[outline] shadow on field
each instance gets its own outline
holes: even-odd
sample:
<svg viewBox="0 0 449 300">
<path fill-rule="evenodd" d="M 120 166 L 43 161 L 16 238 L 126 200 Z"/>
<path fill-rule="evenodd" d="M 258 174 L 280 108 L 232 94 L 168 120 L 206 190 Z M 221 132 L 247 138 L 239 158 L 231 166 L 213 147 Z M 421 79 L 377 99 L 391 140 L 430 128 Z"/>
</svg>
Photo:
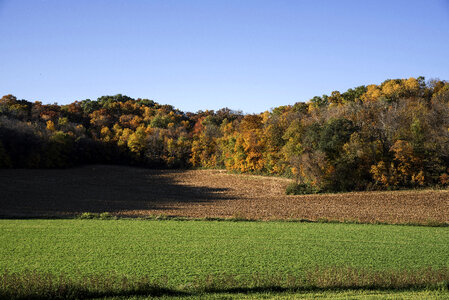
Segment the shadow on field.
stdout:
<svg viewBox="0 0 449 300">
<path fill-rule="evenodd" d="M 69 285 L 34 287 L 34 289 L 26 291 L 18 290 L 20 291 L 0 290 L 0 299 L 87 299 L 110 298 L 126 299 L 131 298 L 143 299 L 148 297 L 155 298 L 170 298 L 179 299 L 186 298 L 190 299 L 195 298 L 210 298 L 214 299 L 227 298 L 231 295 L 243 294 L 247 296 L 256 298 L 261 294 L 273 294 L 275 295 L 279 293 L 286 295 L 291 294 L 294 296 L 299 294 L 316 293 L 369 291 L 397 293 L 411 291 L 415 292 L 439 290 L 441 292 L 445 291 L 444 289 L 411 286 L 402 288 L 366 286 L 349 287 L 332 287 L 328 288 L 316 287 L 292 287 L 288 288 L 277 286 L 242 288 L 207 289 L 203 291 L 184 291 L 148 285 L 149 286 L 136 287 L 122 291 L 112 290 L 97 291 L 82 287 L 76 286 Z"/>
<path fill-rule="evenodd" d="M 449 286 L 448 268 L 444 268 L 439 270 L 427 269 L 417 272 L 414 270 L 394 272 L 368 272 L 356 269 L 332 269 L 311 271 L 304 277 L 292 277 L 288 280 L 285 276 L 277 277 L 262 277 L 254 276 L 246 283 L 236 277 L 231 275 L 223 277 L 208 277 L 204 280 L 194 281 L 191 285 L 177 288 L 165 287 L 164 283 L 147 277 L 133 278 L 99 275 L 92 275 L 88 277 L 79 277 L 75 280 L 69 277 L 47 273 L 39 273 L 34 271 L 19 273 L 0 272 L 0 299 L 77 299 L 121 297 L 186 297 L 195 299 L 201 297 L 220 299 L 221 294 L 245 294 L 250 296 L 265 293 L 298 293 L 344 291 L 409 291 L 432 290 L 447 293 Z M 349 277 L 344 276 L 346 270 L 352 270 Z M 257 284 L 254 280 L 258 280 Z"/>
<path fill-rule="evenodd" d="M 184 170 L 161 170 L 116 166 L 96 165 L 64 170 L 58 169 L 45 170 L 33 169 L 0 169 L 0 217 L 68 217 L 85 212 L 99 213 L 104 212 L 117 213 L 121 211 L 172 209 L 176 209 L 176 205 L 189 202 L 207 202 L 219 200 L 232 200 L 233 198 L 226 194 L 227 189 L 184 185 L 177 182 L 175 178 L 182 178 Z"/>
</svg>

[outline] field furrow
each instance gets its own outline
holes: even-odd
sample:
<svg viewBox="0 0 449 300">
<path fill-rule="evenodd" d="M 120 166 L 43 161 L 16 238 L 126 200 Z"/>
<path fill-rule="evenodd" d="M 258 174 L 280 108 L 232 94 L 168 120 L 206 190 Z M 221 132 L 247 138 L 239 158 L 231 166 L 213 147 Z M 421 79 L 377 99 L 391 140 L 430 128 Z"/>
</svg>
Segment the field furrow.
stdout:
<svg viewBox="0 0 449 300">
<path fill-rule="evenodd" d="M 197 218 L 242 218 L 264 220 L 290 220 L 288 219 L 351 221 L 367 223 L 413 223 L 420 224 L 449 223 L 449 190 L 396 191 L 390 192 L 355 192 L 351 193 L 293 196 L 285 195 L 285 188 L 291 180 L 281 178 L 230 174 L 220 170 L 155 170 L 118 166 L 97 165 L 65 170 L 0 170 L 0 188 L 2 192 L 0 199 L 0 215 L 4 217 L 39 217 L 44 216 L 55 217 L 73 216 L 86 212 L 109 212 L 115 215 L 127 217 L 141 217 L 158 215 L 177 216 Z"/>
</svg>

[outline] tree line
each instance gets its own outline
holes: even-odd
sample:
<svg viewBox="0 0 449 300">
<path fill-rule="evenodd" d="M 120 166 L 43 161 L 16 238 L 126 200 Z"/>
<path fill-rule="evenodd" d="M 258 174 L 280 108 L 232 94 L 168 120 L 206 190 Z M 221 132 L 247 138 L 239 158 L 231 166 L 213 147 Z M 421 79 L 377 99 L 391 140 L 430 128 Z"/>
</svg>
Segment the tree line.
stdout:
<svg viewBox="0 0 449 300">
<path fill-rule="evenodd" d="M 0 168 L 59 168 L 94 163 L 121 164 L 152 167 L 187 168 L 225 168 L 229 171 L 295 177 L 297 184 L 290 188 L 293 193 L 332 191 L 343 191 L 443 185 L 449 185 L 449 83 L 441 80 L 426 81 L 423 77 L 415 78 L 387 80 L 378 85 L 359 86 L 342 93 L 334 90 L 330 95 L 316 96 L 308 101 L 278 107 L 259 114 L 246 114 L 226 108 L 215 111 L 182 112 L 170 105 L 162 105 L 147 99 L 135 99 L 122 95 L 104 96 L 93 101 L 88 99 L 65 105 L 49 104 L 19 100 L 11 94 L 0 98 Z"/>
</svg>

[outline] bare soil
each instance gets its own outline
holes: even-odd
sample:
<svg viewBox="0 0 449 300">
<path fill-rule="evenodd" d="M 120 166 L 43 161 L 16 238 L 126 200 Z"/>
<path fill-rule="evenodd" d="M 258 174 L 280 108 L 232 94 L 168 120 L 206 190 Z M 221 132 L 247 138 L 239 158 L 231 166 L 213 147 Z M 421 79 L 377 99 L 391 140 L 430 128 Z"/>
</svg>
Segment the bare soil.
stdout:
<svg viewBox="0 0 449 300">
<path fill-rule="evenodd" d="M 59 170 L 32 170 L 26 169 L 0 170 L 0 216 L 5 218 L 16 217 L 22 218 L 33 217 L 69 217 L 85 212 L 109 212 L 114 215 L 130 217 L 143 217 L 153 215 L 179 216 L 197 218 L 244 218 L 264 220 L 287 219 L 354 221 L 368 223 L 412 223 L 427 224 L 431 222 L 449 223 L 449 190 L 398 191 L 392 192 L 365 192 L 296 196 L 285 195 L 285 189 L 290 181 L 283 178 L 230 174 L 220 170 L 156 170 L 119 166 L 94 165 L 71 169 Z"/>
</svg>

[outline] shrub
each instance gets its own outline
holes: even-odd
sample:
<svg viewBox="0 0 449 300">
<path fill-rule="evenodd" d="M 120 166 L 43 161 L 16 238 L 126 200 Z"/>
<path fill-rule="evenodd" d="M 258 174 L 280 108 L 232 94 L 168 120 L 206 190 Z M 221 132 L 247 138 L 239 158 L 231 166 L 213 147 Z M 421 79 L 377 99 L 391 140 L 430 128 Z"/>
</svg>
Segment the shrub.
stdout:
<svg viewBox="0 0 449 300">
<path fill-rule="evenodd" d="M 317 188 L 309 184 L 305 184 L 301 183 L 300 184 L 296 183 L 292 183 L 288 185 L 286 189 L 286 194 L 289 195 L 296 195 L 315 194 L 319 192 L 319 191 Z"/>
<path fill-rule="evenodd" d="M 97 214 L 89 212 L 85 212 L 78 216 L 79 219 L 93 219 L 97 218 Z"/>
<path fill-rule="evenodd" d="M 105 212 L 98 214 L 99 213 L 85 212 L 78 216 L 79 219 L 100 219 L 104 220 L 113 219 L 117 219 L 117 217 L 108 212 Z"/>
<path fill-rule="evenodd" d="M 100 214 L 99 217 L 99 218 L 104 220 L 107 219 L 115 219 L 117 218 L 108 212 L 104 212 Z"/>
</svg>

